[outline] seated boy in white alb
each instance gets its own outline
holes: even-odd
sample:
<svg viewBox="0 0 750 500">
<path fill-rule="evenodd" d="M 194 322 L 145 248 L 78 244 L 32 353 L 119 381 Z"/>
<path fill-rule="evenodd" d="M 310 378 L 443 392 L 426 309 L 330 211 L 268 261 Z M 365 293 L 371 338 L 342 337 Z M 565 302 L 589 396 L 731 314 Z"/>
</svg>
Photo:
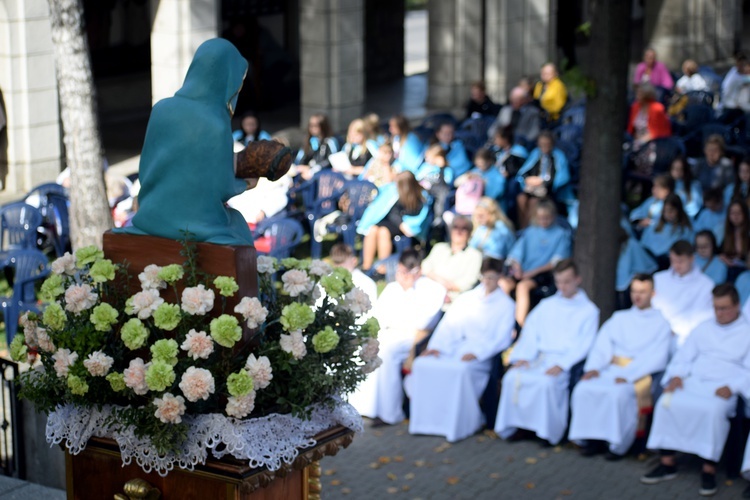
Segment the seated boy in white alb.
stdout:
<svg viewBox="0 0 750 500">
<path fill-rule="evenodd" d="M 395 281 L 387 285 L 373 307 L 372 314 L 379 322 L 381 329 L 378 336 L 382 365 L 365 380 L 349 398 L 349 402 L 364 416 L 375 419 L 376 424 L 397 424 L 405 418 L 403 407 L 402 364 L 409 356 L 415 344 L 424 338 L 426 329 L 440 311 L 445 299 L 446 291 L 444 287 L 428 278 L 421 276 L 421 258 L 417 251 L 408 248 L 400 256 Z"/>
<path fill-rule="evenodd" d="M 653 484 L 672 479 L 677 475 L 675 451 L 696 454 L 704 460 L 703 464 L 700 494 L 706 496 L 715 494 L 717 487 L 714 468 L 722 453 L 730 427 L 729 419 L 736 411 L 737 393 L 750 387 L 750 322 L 741 314 L 738 291 L 730 284 L 715 286 L 712 292 L 715 317 L 702 323 L 692 331 L 670 362 L 663 378 L 664 392 L 655 405 L 653 424 L 647 444 L 647 448 L 661 451 L 660 465 L 641 478 L 642 483 Z"/>
<path fill-rule="evenodd" d="M 512 331 L 515 324 L 514 301 L 498 286 L 503 270 L 503 261 L 487 257 L 482 264 L 480 285 L 459 296 L 440 322 L 430 339 L 426 349 L 414 362 L 411 375 L 405 383 L 410 399 L 410 412 L 409 433 L 414 434 L 426 434 L 441 435 L 451 442 L 463 439 L 480 430 L 485 423 L 479 401 L 488 382 L 493 358 L 508 347 L 512 341 Z"/>
<path fill-rule="evenodd" d="M 595 338 L 598 326 L 599 310 L 579 287 L 581 282 L 575 263 L 569 258 L 556 263 L 554 270 L 554 278 L 557 294 L 543 300 L 528 316 L 520 337 L 509 359 L 511 366 L 503 378 L 501 396 L 494 430 L 503 438 L 516 440 L 531 432 L 553 444 L 557 444 L 563 437 L 568 419 L 569 380 L 571 368 L 585 358 Z"/>
<path fill-rule="evenodd" d="M 651 375 L 664 370 L 668 361 L 671 333 L 669 324 L 660 312 L 651 307 L 651 300 L 654 294 L 654 284 L 651 275 L 639 274 L 634 277 L 630 286 L 630 295 L 633 306 L 629 309 L 616 312 L 601 328 L 584 365 L 584 375 L 571 394 L 572 418 L 568 436 L 570 440 L 589 440 L 580 454 L 590 456 L 607 450 L 605 442 L 609 443 L 608 460 L 616 460 L 623 457 L 635 440 L 638 424 L 639 408 L 652 407 L 651 390 Z"/>
</svg>

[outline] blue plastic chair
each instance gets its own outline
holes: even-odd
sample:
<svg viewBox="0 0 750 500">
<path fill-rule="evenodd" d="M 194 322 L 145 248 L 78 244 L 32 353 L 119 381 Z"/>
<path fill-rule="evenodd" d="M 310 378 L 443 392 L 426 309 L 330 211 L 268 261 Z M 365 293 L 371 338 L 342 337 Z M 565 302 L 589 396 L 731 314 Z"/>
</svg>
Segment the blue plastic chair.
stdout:
<svg viewBox="0 0 750 500">
<path fill-rule="evenodd" d="M 41 212 L 32 206 L 22 202 L 15 202 L 6 205 L 0 208 L 0 249 L 4 250 L 25 249 L 36 249 L 36 241 L 37 229 L 41 226 L 43 219 Z"/>
<path fill-rule="evenodd" d="M 65 252 L 70 250 L 70 228 L 68 202 L 67 198 L 55 193 L 49 193 L 46 198 L 46 202 L 43 212 L 43 231 L 46 235 L 48 240 L 52 245 L 58 257 L 62 256 Z"/>
<path fill-rule="evenodd" d="M 459 129 L 468 131 L 477 136 L 482 138 L 486 141 L 489 129 L 496 120 L 496 116 L 482 116 L 480 117 L 467 119 L 462 122 Z"/>
<path fill-rule="evenodd" d="M 301 224 L 295 219 L 288 218 L 284 219 L 276 220 L 264 227 L 263 235 L 270 238 L 270 252 L 257 252 L 261 255 L 266 255 L 280 259 L 288 258 L 296 247 L 300 242 L 304 234 L 304 230 Z"/>
<path fill-rule="evenodd" d="M 569 107 L 562 113 L 560 121 L 562 126 L 569 125 L 576 125 L 582 128 L 585 126 L 586 114 L 586 110 L 585 103 Z"/>
<path fill-rule="evenodd" d="M 561 125 L 554 130 L 554 134 L 557 140 L 566 141 L 580 146 L 583 141 L 583 127 L 579 125 L 571 123 Z"/>
<path fill-rule="evenodd" d="M 353 249 L 355 248 L 357 234 L 356 229 L 359 222 L 366 209 L 378 193 L 378 188 L 372 183 L 365 181 L 353 180 L 346 183 L 341 192 L 341 196 L 345 195 L 349 198 L 349 203 L 346 210 L 343 215 L 346 222 L 339 224 L 330 224 L 326 226 L 327 232 L 332 233 L 341 234 L 345 243 Z M 321 243 L 314 240 L 311 253 L 314 258 L 319 258 L 321 251 Z"/>
<path fill-rule="evenodd" d="M 435 130 L 444 123 L 449 123 L 456 127 L 458 126 L 458 121 L 452 113 L 445 112 L 433 114 L 427 117 L 422 121 L 421 126 Z"/>
<path fill-rule="evenodd" d="M 56 183 L 43 183 L 31 189 L 24 197 L 23 201 L 39 209 L 43 217 L 46 215 L 47 199 L 50 194 L 61 196 L 67 199 L 68 196 L 67 189 Z"/>
<path fill-rule="evenodd" d="M 25 311 L 39 312 L 35 291 L 35 282 L 43 279 L 49 274 L 48 259 L 41 251 L 34 249 L 9 250 L 3 263 L 5 268 L 13 271 L 13 289 L 11 297 L 0 297 L 0 304 L 5 322 L 7 340 L 9 344 L 15 335 L 18 327 L 18 319 L 20 314 Z"/>
</svg>

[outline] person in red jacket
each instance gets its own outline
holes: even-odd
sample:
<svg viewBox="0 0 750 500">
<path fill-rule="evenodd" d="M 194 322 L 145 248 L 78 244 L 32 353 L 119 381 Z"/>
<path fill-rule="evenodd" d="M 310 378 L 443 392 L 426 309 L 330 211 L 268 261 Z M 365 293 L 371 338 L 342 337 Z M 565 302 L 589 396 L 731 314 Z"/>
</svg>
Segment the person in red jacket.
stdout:
<svg viewBox="0 0 750 500">
<path fill-rule="evenodd" d="M 633 150 L 638 150 L 645 144 L 654 139 L 671 136 L 671 124 L 665 110 L 664 106 L 656 100 L 656 92 L 654 87 L 650 84 L 641 84 L 638 88 L 635 101 L 631 107 L 627 130 L 633 137 Z"/>
</svg>

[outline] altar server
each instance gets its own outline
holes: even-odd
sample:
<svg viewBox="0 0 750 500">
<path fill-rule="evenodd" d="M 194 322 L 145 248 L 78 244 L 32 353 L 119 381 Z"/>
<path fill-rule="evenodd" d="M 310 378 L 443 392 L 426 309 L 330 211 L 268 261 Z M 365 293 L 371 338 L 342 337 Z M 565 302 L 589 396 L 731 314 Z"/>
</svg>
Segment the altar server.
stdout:
<svg viewBox="0 0 750 500">
<path fill-rule="evenodd" d="M 654 420 L 647 445 L 649 449 L 661 450 L 660 464 L 640 480 L 646 484 L 655 484 L 676 477 L 675 451 L 695 454 L 704 459 L 700 495 L 711 495 L 716 492 L 715 465 L 721 456 L 730 427 L 729 418 L 735 413 L 738 391 L 747 389 L 750 384 L 750 324 L 740 312 L 739 295 L 733 285 L 725 284 L 714 288 L 712 293 L 715 317 L 702 323 L 691 332 L 668 366 L 662 381 L 664 392 L 655 405 Z"/>
<path fill-rule="evenodd" d="M 382 360 L 382 365 L 366 379 L 350 397 L 349 402 L 364 416 L 376 419 L 376 423 L 397 424 L 405 418 L 403 410 L 402 364 L 410 354 L 415 343 L 424 338 L 426 329 L 440 311 L 445 299 L 446 291 L 444 287 L 428 278 L 421 276 L 421 259 L 417 251 L 408 248 L 400 255 L 395 281 L 387 285 L 373 307 L 372 314 L 379 321 L 381 329 L 378 338 L 380 345 L 379 355 Z"/>
<path fill-rule="evenodd" d="M 621 458 L 628 450 L 635 439 L 638 422 L 639 408 L 652 408 L 651 391 L 651 375 L 664 370 L 668 360 L 671 332 L 669 324 L 659 311 L 651 308 L 651 300 L 654 294 L 653 278 L 649 275 L 641 274 L 635 276 L 630 285 L 630 295 L 633 306 L 629 310 L 618 311 L 602 326 L 584 366 L 584 374 L 572 393 L 572 418 L 569 433 L 570 440 L 591 440 L 581 453 L 586 457 L 604 450 L 599 445 L 601 441 L 609 442 L 609 451 L 606 458 L 612 461 Z"/>
<path fill-rule="evenodd" d="M 485 422 L 479 403 L 480 399 L 489 379 L 493 358 L 511 344 L 514 324 L 514 303 L 498 285 L 503 269 L 503 261 L 490 258 L 483 260 L 481 270 L 481 284 L 457 298 L 452 308 L 447 311 L 432 336 L 425 351 L 415 361 L 406 387 L 410 398 L 410 413 L 409 432 L 413 434 L 429 434 L 445 436 L 448 441 L 453 442 L 466 438 L 481 429 Z"/>
<path fill-rule="evenodd" d="M 675 337 L 676 347 L 681 346 L 691 331 L 702 322 L 712 317 L 713 312 L 711 291 L 715 284 L 694 264 L 694 252 L 692 244 L 684 239 L 673 244 L 669 252 L 670 269 L 654 274 L 655 296 L 652 302 L 654 308 L 660 311 L 669 322 Z"/>
<path fill-rule="evenodd" d="M 494 430 L 503 438 L 516 437 L 518 429 L 534 432 L 539 437 L 556 445 L 563 437 L 568 419 L 569 378 L 571 368 L 585 358 L 594 340 L 598 328 L 599 310 L 579 287 L 581 280 L 572 259 L 564 259 L 555 266 L 554 277 L 557 293 L 553 296 L 543 300 L 528 316 L 519 341 L 514 348 L 509 360 L 512 366 L 503 378 L 501 396 Z"/>
</svg>

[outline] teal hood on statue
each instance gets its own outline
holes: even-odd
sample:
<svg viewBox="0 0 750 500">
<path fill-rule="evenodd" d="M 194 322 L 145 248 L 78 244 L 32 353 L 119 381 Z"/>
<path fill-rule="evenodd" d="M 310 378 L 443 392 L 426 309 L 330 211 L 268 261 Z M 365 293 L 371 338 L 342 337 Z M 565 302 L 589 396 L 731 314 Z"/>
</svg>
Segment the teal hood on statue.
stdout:
<svg viewBox="0 0 750 500">
<path fill-rule="evenodd" d="M 247 69 L 247 62 L 230 42 L 223 39 L 212 39 L 205 42 L 197 49 L 182 86 L 173 97 L 161 100 L 153 108 L 148 124 L 140 161 L 139 176 L 141 187 L 138 198 L 140 208 L 133 219 L 133 225 L 117 231 L 133 234 L 144 234 L 182 240 L 188 231 L 193 241 L 233 245 L 252 245 L 253 239 L 246 222 L 240 213 L 226 206 L 225 201 L 247 189 L 246 181 L 235 178 L 231 119 Z"/>
</svg>

